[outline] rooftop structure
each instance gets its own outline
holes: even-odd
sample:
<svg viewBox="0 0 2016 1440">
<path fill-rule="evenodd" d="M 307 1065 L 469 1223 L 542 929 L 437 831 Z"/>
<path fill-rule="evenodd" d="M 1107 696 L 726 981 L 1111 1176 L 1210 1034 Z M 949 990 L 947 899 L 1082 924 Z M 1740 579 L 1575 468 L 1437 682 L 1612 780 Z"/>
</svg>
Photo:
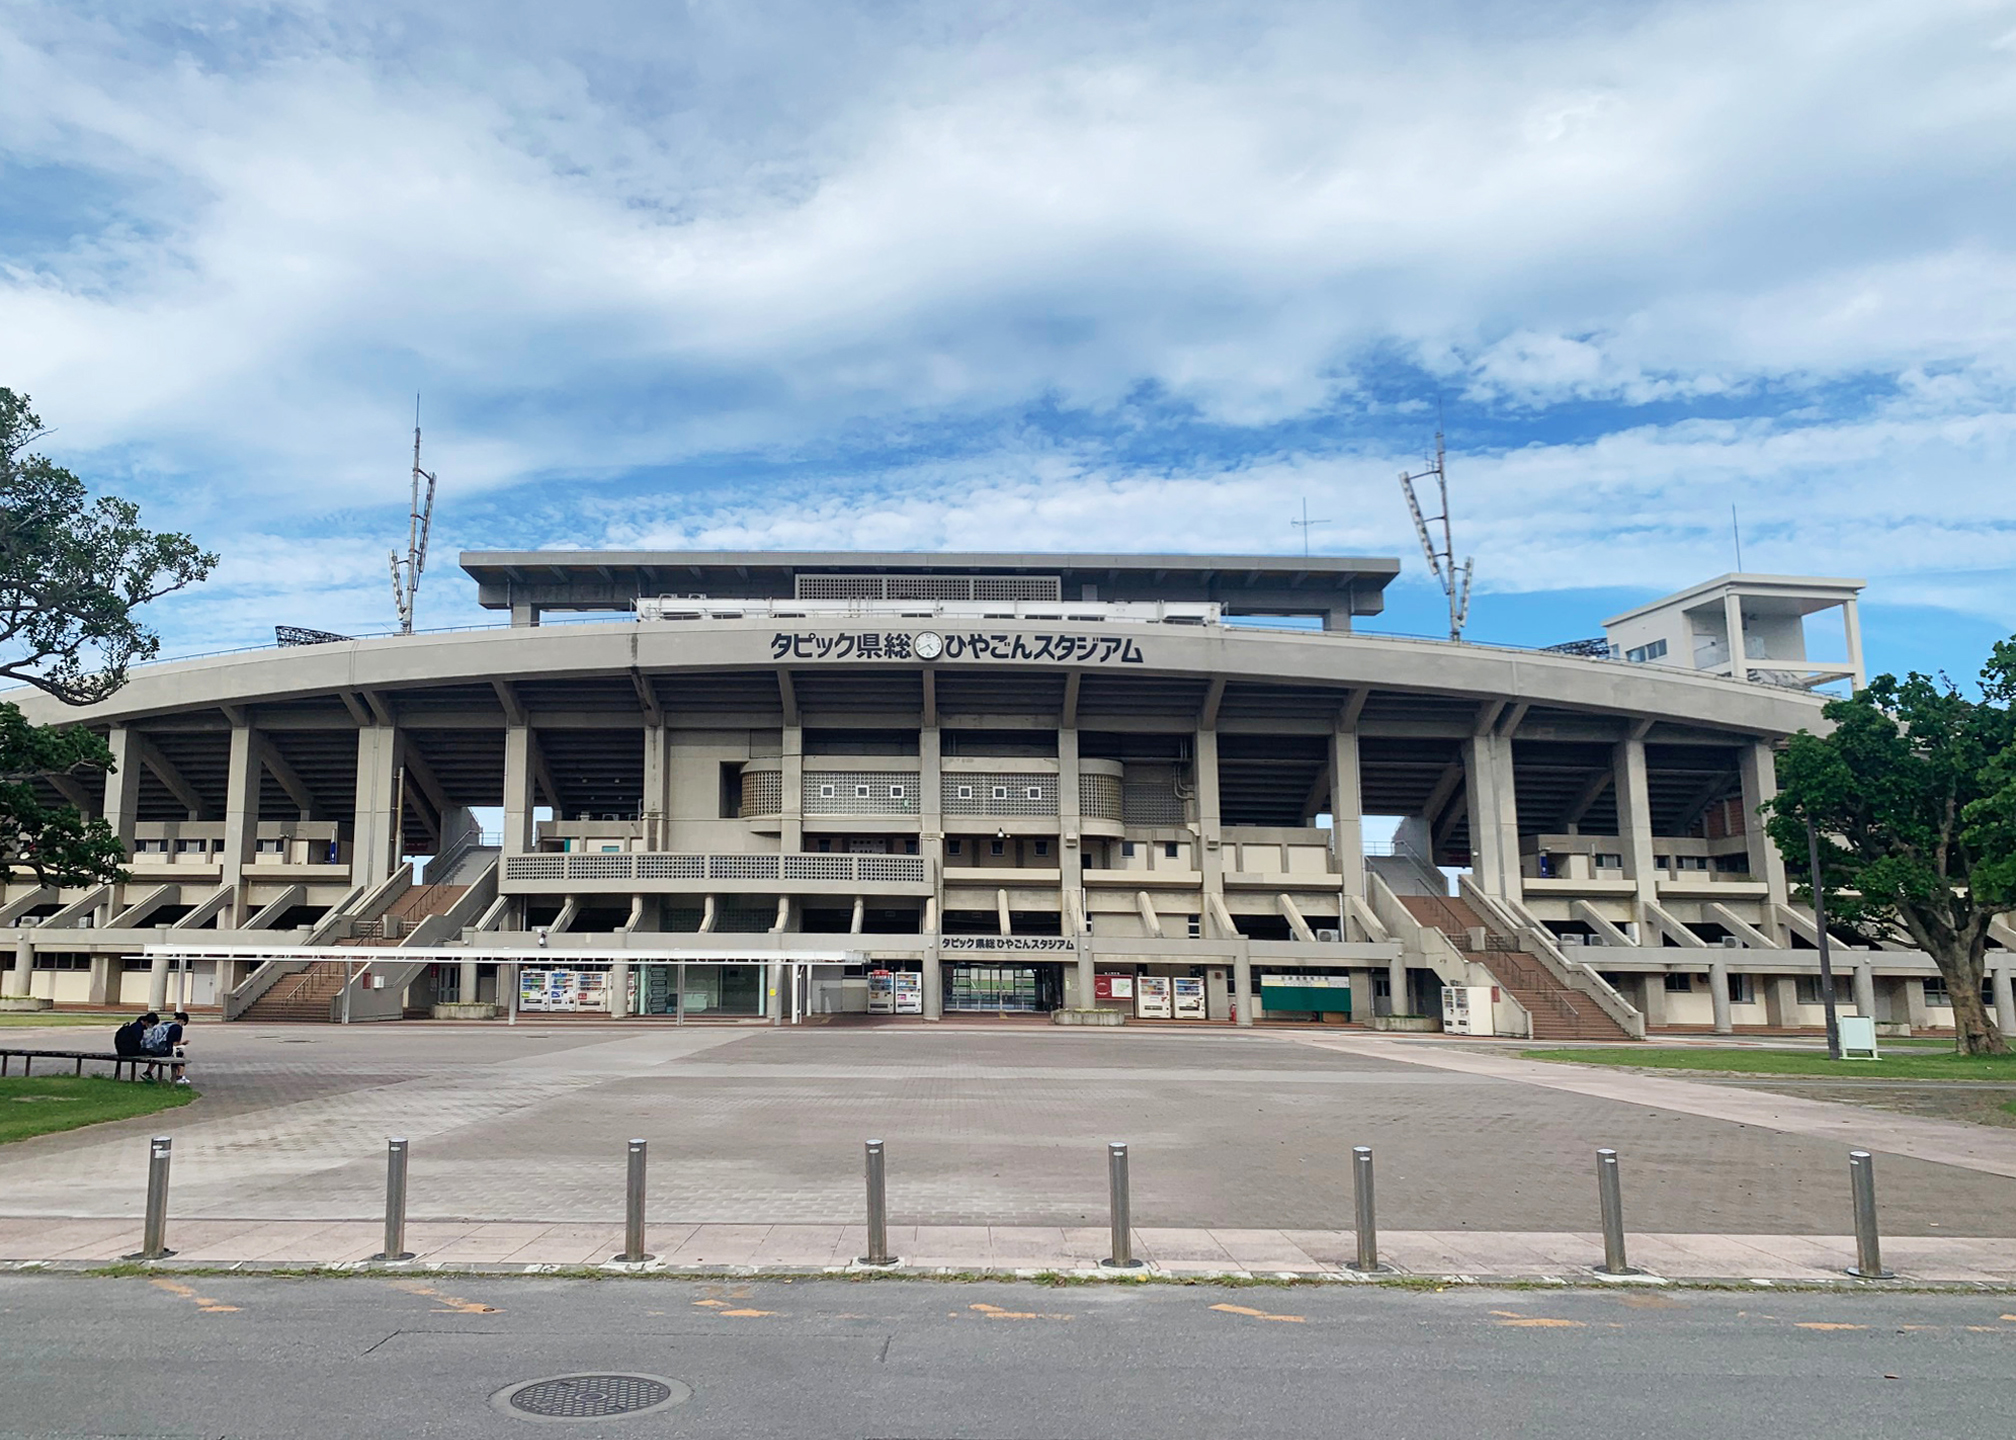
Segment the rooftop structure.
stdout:
<svg viewBox="0 0 2016 1440">
<path fill-rule="evenodd" d="M 1727 574 L 1605 620 L 1604 627 L 1614 654 L 1630 662 L 1658 664 L 1809 690 L 1845 681 L 1858 690 L 1866 685 L 1857 602 L 1863 580 L 1752 574 Z M 1808 617 L 1836 611 L 1828 636 L 1809 635 Z M 1829 658 L 1814 658 L 1814 639 Z"/>
</svg>

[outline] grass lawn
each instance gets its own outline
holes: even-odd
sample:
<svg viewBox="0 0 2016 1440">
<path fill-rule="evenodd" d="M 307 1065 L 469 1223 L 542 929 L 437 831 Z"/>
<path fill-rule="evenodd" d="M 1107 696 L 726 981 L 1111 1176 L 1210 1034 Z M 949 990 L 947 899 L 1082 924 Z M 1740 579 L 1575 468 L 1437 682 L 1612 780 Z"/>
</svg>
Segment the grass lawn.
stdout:
<svg viewBox="0 0 2016 1440">
<path fill-rule="evenodd" d="M 1961 1057 L 1949 1048 L 1936 1052 L 1924 1049 L 1901 1051 L 1883 1050 L 1883 1058 L 1876 1061 L 1829 1061 L 1824 1051 L 1751 1048 L 1661 1047 L 1652 1046 L 1606 1049 L 1546 1049 L 1522 1051 L 1525 1058 L 1547 1061 L 1705 1072 L 1859 1079 L 2006 1081 L 2016 1085 L 2016 1055 Z"/>
<path fill-rule="evenodd" d="M 35 1012 L 0 1012 L 0 1028 L 66 1026 L 102 1026 L 115 1027 L 138 1014 L 133 1015 L 84 1013 L 69 1014 L 47 1011 Z"/>
<path fill-rule="evenodd" d="M 0 1077 L 0 1144 L 111 1120 L 123 1119 L 185 1105 L 196 1097 L 194 1088 L 159 1083 L 129 1082 L 94 1076 Z"/>
</svg>

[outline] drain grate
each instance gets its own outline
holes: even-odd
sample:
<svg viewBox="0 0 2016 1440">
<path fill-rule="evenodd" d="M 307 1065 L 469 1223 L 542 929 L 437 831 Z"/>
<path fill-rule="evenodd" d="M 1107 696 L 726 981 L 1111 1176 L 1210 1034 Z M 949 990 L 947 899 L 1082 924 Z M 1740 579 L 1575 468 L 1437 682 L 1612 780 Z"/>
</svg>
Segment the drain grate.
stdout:
<svg viewBox="0 0 2016 1440">
<path fill-rule="evenodd" d="M 583 1373 L 549 1377 L 518 1383 L 492 1397 L 493 1406 L 517 1418 L 544 1421 L 582 1421 L 640 1414 L 674 1406 L 691 1397 L 691 1389 L 679 1382 L 655 1376 L 617 1373 Z"/>
</svg>

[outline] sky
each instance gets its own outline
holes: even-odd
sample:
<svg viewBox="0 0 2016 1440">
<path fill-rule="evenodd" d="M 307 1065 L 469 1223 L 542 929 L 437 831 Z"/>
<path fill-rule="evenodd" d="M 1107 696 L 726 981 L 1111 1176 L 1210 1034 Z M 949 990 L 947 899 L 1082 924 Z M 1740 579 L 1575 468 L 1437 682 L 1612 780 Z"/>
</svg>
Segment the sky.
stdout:
<svg viewBox="0 0 2016 1440">
<path fill-rule="evenodd" d="M 440 490 L 420 625 L 483 621 L 454 553 L 482 548 L 665 547 L 1241 551 L 1401 556 L 1406 566 L 1375 629 L 1435 635 L 1445 624 L 1396 481 L 1446 434 L 1458 553 L 1475 556 L 1474 639 L 1538 645 L 1595 635 L 1616 610 L 1734 569 L 1737 530 L 1747 571 L 1861 577 L 1871 667 L 1970 674 L 2016 623 L 2016 4 L 2008 0 L 1772 0 L 1772 4 L 1297 0 L 627 3 L 0 0 L 0 383 L 33 396 L 53 457 L 224 557 L 212 581 L 153 610 L 170 654 L 262 642 L 277 622 L 366 634 L 394 623 L 386 556 L 404 541 L 415 392 Z"/>
</svg>

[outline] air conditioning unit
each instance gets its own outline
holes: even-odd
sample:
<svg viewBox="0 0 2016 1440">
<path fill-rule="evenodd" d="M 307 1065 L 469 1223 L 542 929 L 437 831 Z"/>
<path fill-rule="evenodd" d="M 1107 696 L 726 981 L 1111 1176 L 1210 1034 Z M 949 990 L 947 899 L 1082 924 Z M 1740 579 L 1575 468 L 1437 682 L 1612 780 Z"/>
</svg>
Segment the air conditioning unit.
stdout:
<svg viewBox="0 0 2016 1440">
<path fill-rule="evenodd" d="M 1341 932 L 1336 929 L 1318 929 L 1314 931 L 1317 941 L 1335 943 L 1341 941 Z"/>
<path fill-rule="evenodd" d="M 1723 948 L 1736 949 L 1742 948 L 1742 944 L 1739 938 L 1734 936 L 1725 936 L 1721 938 L 1720 944 Z"/>
<path fill-rule="evenodd" d="M 1587 937 L 1579 933 L 1563 933 L 1556 938 L 1562 946 L 1580 946 L 1587 943 Z"/>
</svg>

